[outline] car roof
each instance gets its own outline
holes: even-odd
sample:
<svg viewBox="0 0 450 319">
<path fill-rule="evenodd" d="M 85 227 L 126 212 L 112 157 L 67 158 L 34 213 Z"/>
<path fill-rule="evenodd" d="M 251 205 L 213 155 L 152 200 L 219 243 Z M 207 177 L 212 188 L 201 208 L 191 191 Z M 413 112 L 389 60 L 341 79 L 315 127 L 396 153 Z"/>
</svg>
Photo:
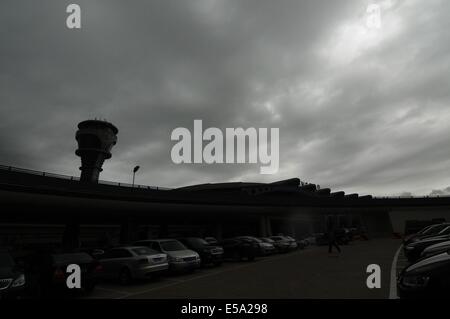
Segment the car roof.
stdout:
<svg viewBox="0 0 450 319">
<path fill-rule="evenodd" d="M 127 249 L 127 250 L 139 248 L 149 248 L 145 246 L 134 245 L 136 246 L 121 246 L 111 248 L 113 249 Z"/>
<path fill-rule="evenodd" d="M 169 238 L 165 239 L 153 239 L 145 240 L 135 241 L 138 242 L 160 242 L 175 241 L 179 241 L 176 239 L 172 239 Z"/>
</svg>

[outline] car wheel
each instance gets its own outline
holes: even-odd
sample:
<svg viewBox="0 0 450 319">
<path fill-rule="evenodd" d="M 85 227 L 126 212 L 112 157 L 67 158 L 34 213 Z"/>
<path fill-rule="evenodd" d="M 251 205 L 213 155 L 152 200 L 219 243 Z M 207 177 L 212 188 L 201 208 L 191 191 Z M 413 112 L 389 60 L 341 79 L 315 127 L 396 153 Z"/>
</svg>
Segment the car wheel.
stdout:
<svg viewBox="0 0 450 319">
<path fill-rule="evenodd" d="M 132 279 L 131 274 L 128 268 L 124 268 L 120 271 L 119 276 L 119 280 L 120 284 L 125 285 L 126 285 L 130 284 Z"/>
</svg>

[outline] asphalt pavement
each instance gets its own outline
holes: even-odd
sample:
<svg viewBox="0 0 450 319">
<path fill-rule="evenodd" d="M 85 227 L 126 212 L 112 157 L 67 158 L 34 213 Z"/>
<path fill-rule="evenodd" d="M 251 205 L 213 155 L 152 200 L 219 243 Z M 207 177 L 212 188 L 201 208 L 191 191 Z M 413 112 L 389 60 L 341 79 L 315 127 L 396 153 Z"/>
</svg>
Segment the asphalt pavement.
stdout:
<svg viewBox="0 0 450 319">
<path fill-rule="evenodd" d="M 156 281 L 139 282 L 128 286 L 122 286 L 113 282 L 100 284 L 88 298 L 125 298 L 146 299 L 169 298 L 221 298 L 225 299 L 240 298 L 255 298 L 259 299 L 272 298 L 292 299 L 303 298 L 389 298 L 391 282 L 391 269 L 394 256 L 402 241 L 398 239 L 374 239 L 367 241 L 357 241 L 342 247 L 342 253 L 328 254 L 328 247 L 310 246 L 303 250 L 261 258 L 253 262 L 227 262 L 219 267 L 212 267 L 201 269 L 190 274 L 184 274 L 173 276 L 166 276 Z M 381 269 L 381 288 L 369 289 L 365 283 L 369 275 L 366 271 L 368 264 L 378 264 Z"/>
</svg>

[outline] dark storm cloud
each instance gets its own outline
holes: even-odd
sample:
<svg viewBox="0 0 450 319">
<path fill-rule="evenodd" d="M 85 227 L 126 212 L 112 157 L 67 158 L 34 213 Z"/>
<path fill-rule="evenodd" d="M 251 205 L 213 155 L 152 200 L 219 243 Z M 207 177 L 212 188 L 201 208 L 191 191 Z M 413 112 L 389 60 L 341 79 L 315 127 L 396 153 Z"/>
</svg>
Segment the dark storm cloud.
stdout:
<svg viewBox="0 0 450 319">
<path fill-rule="evenodd" d="M 395 194 L 406 192 L 429 194 L 432 189 L 444 189 L 449 183 L 446 172 L 450 171 L 449 108 L 450 63 L 448 27 L 450 3 L 443 1 L 378 1 L 382 7 L 382 30 L 366 30 L 365 13 L 368 1 L 262 1 L 258 0 L 120 1 L 77 1 L 82 10 L 82 29 L 73 31 L 65 27 L 66 1 L 3 1 L 0 5 L 0 157 L 1 163 L 76 175 L 80 160 L 74 155 L 76 123 L 87 118 L 105 118 L 119 126 L 118 143 L 113 150 L 113 158 L 106 163 L 102 178 L 126 182 L 130 180 L 132 167 L 139 163 L 138 183 L 168 186 L 178 186 L 196 183 L 242 180 L 269 181 L 296 176 L 326 186 L 364 193 Z M 277 175 L 259 176 L 259 165 L 174 165 L 170 158 L 170 132 L 177 127 L 192 128 L 194 119 L 202 119 L 205 127 L 280 127 L 280 170 Z"/>
</svg>

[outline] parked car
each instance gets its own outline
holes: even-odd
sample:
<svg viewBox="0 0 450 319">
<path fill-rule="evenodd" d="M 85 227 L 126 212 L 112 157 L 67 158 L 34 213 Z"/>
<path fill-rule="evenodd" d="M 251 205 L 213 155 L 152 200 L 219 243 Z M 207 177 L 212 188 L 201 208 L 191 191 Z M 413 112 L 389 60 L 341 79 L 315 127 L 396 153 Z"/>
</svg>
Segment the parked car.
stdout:
<svg viewBox="0 0 450 319">
<path fill-rule="evenodd" d="M 282 253 L 287 252 L 291 249 L 291 242 L 286 238 L 282 236 L 271 236 L 270 239 L 271 239 L 275 242 L 274 244 L 278 252 Z"/>
<path fill-rule="evenodd" d="M 219 245 L 219 241 L 214 237 L 205 237 L 205 241 L 207 242 L 211 245 Z"/>
<path fill-rule="evenodd" d="M 25 289 L 26 280 L 25 275 L 23 271 L 17 264 L 7 250 L 0 250 L 0 299 L 7 298 L 15 298 L 23 296 Z"/>
<path fill-rule="evenodd" d="M 397 289 L 400 298 L 444 298 L 448 296 L 450 292 L 450 258 L 449 251 L 448 251 L 441 254 L 435 255 L 421 260 L 407 267 L 399 274 L 397 282 Z"/>
<path fill-rule="evenodd" d="M 439 223 L 441 224 L 436 224 L 428 226 L 424 228 L 420 231 L 417 233 L 407 237 L 403 240 L 403 244 L 406 245 L 410 244 L 411 242 L 419 240 L 427 237 L 434 236 L 438 235 L 438 234 L 449 226 L 450 226 L 450 223 Z"/>
<path fill-rule="evenodd" d="M 299 249 L 304 249 L 310 245 L 310 242 L 306 239 L 299 239 L 301 240 L 297 240 L 297 242 Z"/>
<path fill-rule="evenodd" d="M 259 244 L 254 241 L 244 238 L 240 238 L 234 237 L 236 238 L 231 238 L 223 240 L 220 244 L 224 250 L 224 257 L 229 258 L 235 260 L 239 260 L 246 259 L 249 261 L 253 261 L 259 253 Z"/>
<path fill-rule="evenodd" d="M 98 258 L 103 269 L 102 277 L 110 279 L 118 279 L 121 284 L 125 285 L 131 283 L 133 280 L 146 279 L 156 276 L 166 271 L 169 267 L 167 259 L 167 255 L 153 250 L 147 247 L 135 245 L 135 246 L 117 247 L 109 250 Z"/>
<path fill-rule="evenodd" d="M 101 265 L 89 255 L 83 252 L 71 253 L 62 253 L 43 251 L 38 251 L 33 254 L 25 258 L 26 262 L 25 277 L 30 279 L 30 292 L 34 295 L 41 297 L 47 297 L 70 291 L 79 291 L 68 288 L 66 282 L 70 273 L 67 272 L 67 267 L 72 264 L 78 265 L 81 269 L 81 288 L 88 293 L 93 291 L 99 279 L 102 269 Z"/>
<path fill-rule="evenodd" d="M 295 250 L 299 248 L 299 246 L 297 240 L 290 236 L 284 236 L 290 243 L 290 250 Z"/>
<path fill-rule="evenodd" d="M 200 255 L 196 252 L 189 249 L 179 241 L 175 239 L 156 239 L 154 240 L 144 240 L 136 242 L 135 245 L 139 245 L 146 246 L 154 250 L 167 254 L 169 263 L 169 270 L 173 272 L 184 271 L 188 270 L 192 271 L 200 267 L 201 263 Z"/>
<path fill-rule="evenodd" d="M 440 236 L 445 236 L 450 235 L 450 225 L 448 225 L 445 227 L 437 233 L 432 235 L 429 235 L 421 236 L 420 239 L 415 239 L 411 241 L 413 242 L 417 240 L 422 240 L 428 238 Z"/>
<path fill-rule="evenodd" d="M 419 240 L 416 240 L 404 246 L 404 253 L 407 258 L 410 262 L 414 262 L 418 260 L 420 257 L 422 253 L 427 247 L 450 240 L 450 236 L 448 235 L 446 236 L 442 236 L 430 237 Z"/>
<path fill-rule="evenodd" d="M 85 249 L 80 249 L 79 252 L 84 252 L 88 254 L 94 258 L 94 259 L 98 259 L 102 257 L 105 253 L 105 251 L 104 249 L 94 248 L 87 248 Z"/>
<path fill-rule="evenodd" d="M 235 238 L 248 240 L 254 242 L 258 247 L 258 256 L 266 256 L 275 253 L 275 248 L 273 244 L 265 242 L 258 238 L 251 236 L 239 236 Z"/>
<path fill-rule="evenodd" d="M 271 244 L 273 247 L 273 253 L 277 253 L 279 252 L 277 246 L 276 242 L 270 238 L 266 237 L 260 237 L 259 239 L 265 243 Z"/>
<path fill-rule="evenodd" d="M 202 265 L 206 265 L 211 264 L 218 266 L 222 264 L 224 252 L 223 248 L 219 246 L 210 244 L 205 240 L 201 238 L 193 237 L 189 237 L 185 238 L 180 238 L 179 241 L 183 243 L 186 247 L 196 252 L 200 255 L 201 263 Z"/>
<path fill-rule="evenodd" d="M 315 237 L 315 242 L 317 246 L 321 246 L 328 245 L 329 240 L 328 239 L 328 235 L 325 233 L 317 233 L 313 234 L 314 239 Z"/>
<path fill-rule="evenodd" d="M 450 248 L 450 241 L 446 241 L 426 247 L 421 254 L 420 258 L 426 258 L 435 255 L 440 254 L 449 250 Z"/>
<path fill-rule="evenodd" d="M 340 228 L 336 230 L 336 239 L 339 245 L 346 245 L 350 243 L 352 241 L 353 237 L 353 235 L 349 228 Z"/>
<path fill-rule="evenodd" d="M 307 236 L 302 240 L 306 241 L 308 246 L 311 245 L 315 245 L 317 244 L 316 239 L 317 238 L 313 235 L 309 235 Z"/>
</svg>

